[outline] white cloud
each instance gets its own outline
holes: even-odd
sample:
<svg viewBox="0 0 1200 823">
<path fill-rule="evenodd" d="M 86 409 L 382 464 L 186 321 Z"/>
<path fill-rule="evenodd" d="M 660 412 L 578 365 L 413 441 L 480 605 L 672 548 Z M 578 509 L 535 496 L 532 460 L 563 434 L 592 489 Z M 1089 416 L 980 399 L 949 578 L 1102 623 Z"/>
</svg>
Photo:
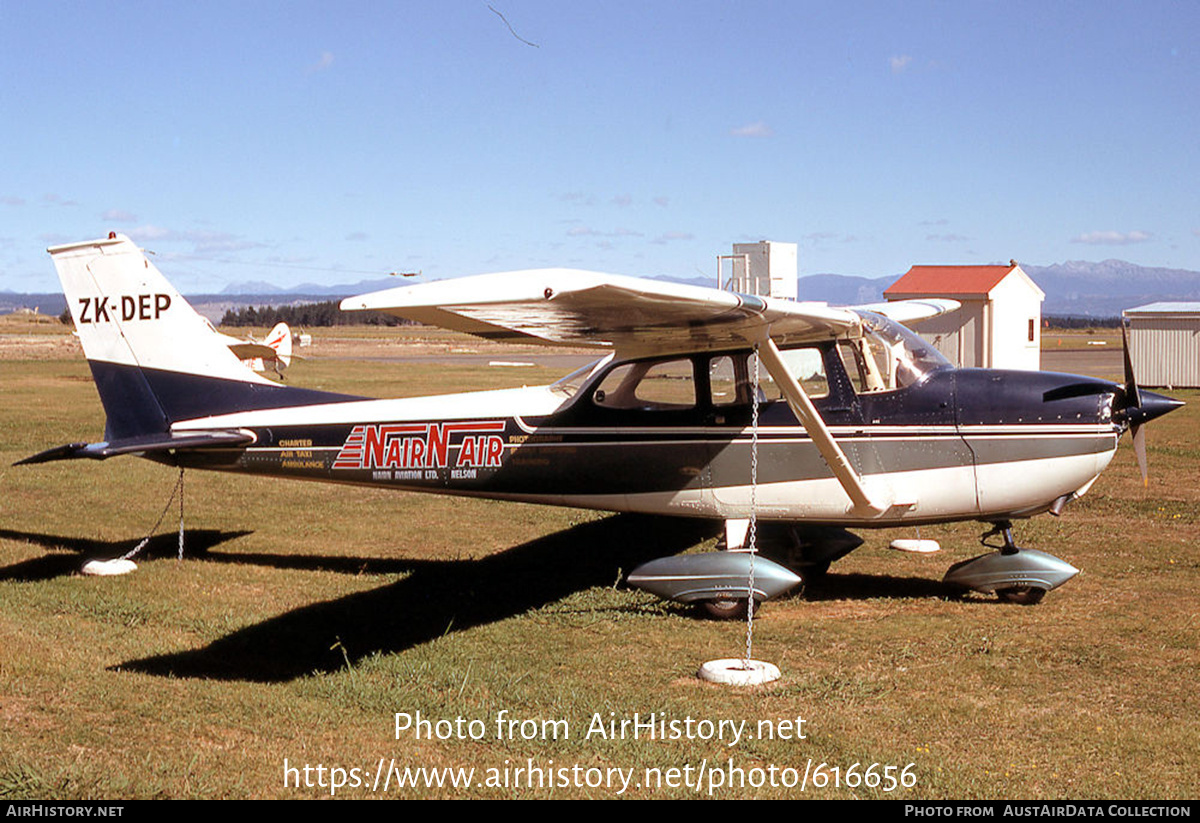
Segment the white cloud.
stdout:
<svg viewBox="0 0 1200 823">
<path fill-rule="evenodd" d="M 127 233 L 131 238 L 140 243 L 149 241 L 156 242 L 192 244 L 192 254 L 204 256 L 216 253 L 235 252 L 264 247 L 263 243 L 247 240 L 226 232 L 212 231 L 180 231 L 152 225 L 145 225 L 129 229 Z"/>
<path fill-rule="evenodd" d="M 630 237 L 642 237 L 642 233 L 630 229 L 622 228 L 618 228 L 610 232 L 606 232 L 583 226 L 578 226 L 568 229 L 567 234 L 570 237 L 596 237 L 607 238 Z"/>
<path fill-rule="evenodd" d="M 137 220 L 136 216 L 129 212 L 118 209 L 111 209 L 104 212 L 101 216 L 101 220 L 116 222 L 133 222 Z"/>
<path fill-rule="evenodd" d="M 890 65 L 892 73 L 896 74 L 901 73 L 909 67 L 913 59 L 909 54 L 890 57 Z"/>
<path fill-rule="evenodd" d="M 308 73 L 314 73 L 326 70 L 331 67 L 334 61 L 334 56 L 331 52 L 325 51 L 321 53 L 317 62 L 309 66 Z"/>
<path fill-rule="evenodd" d="M 263 243 L 242 239 L 230 234 L 218 232 L 188 232 L 188 239 L 195 244 L 195 254 L 206 254 L 242 251 L 264 247 Z"/>
<path fill-rule="evenodd" d="M 577 191 L 573 192 L 567 192 L 559 195 L 559 200 L 564 202 L 587 206 L 591 206 L 595 204 L 595 197 L 586 193 Z"/>
<path fill-rule="evenodd" d="M 653 243 L 660 245 L 664 245 L 669 242 L 690 240 L 694 239 L 694 235 L 688 232 L 676 231 L 668 231 L 651 241 Z"/>
<path fill-rule="evenodd" d="M 1128 245 L 1150 241 L 1154 235 L 1141 231 L 1122 232 L 1112 231 L 1094 231 L 1072 238 L 1071 242 L 1092 245 Z"/>
<path fill-rule="evenodd" d="M 730 135 L 737 137 L 766 138 L 775 136 L 774 130 L 764 121 L 760 120 L 731 130 Z"/>
<path fill-rule="evenodd" d="M 129 236 L 137 240 L 150 240 L 177 239 L 171 235 L 177 234 L 169 229 L 152 225 L 144 225 L 129 230 Z"/>
</svg>

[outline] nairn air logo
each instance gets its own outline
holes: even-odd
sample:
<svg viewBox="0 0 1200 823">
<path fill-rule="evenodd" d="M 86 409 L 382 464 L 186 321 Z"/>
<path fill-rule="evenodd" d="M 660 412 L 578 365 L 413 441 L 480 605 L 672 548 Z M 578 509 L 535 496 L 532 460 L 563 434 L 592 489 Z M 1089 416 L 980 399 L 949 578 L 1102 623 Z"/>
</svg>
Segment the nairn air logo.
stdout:
<svg viewBox="0 0 1200 823">
<path fill-rule="evenodd" d="M 332 469 L 422 469 L 445 468 L 498 468 L 502 464 L 504 443 L 502 437 L 492 432 L 504 432 L 504 421 L 481 422 L 380 424 L 361 424 L 354 427 L 332 464 Z M 458 453 L 451 464 L 451 450 Z"/>
</svg>

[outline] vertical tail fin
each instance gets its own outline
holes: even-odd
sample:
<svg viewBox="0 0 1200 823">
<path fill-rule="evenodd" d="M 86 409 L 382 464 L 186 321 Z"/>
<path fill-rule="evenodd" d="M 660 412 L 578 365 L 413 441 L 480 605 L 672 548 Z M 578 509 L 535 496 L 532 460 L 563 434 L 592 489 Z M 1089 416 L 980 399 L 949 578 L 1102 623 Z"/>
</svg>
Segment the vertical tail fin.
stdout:
<svg viewBox="0 0 1200 823">
<path fill-rule="evenodd" d="M 286 323 L 280 321 L 271 331 L 264 340 L 264 344 L 272 348 L 275 352 L 276 359 L 283 368 L 290 365 L 293 352 L 293 343 L 290 328 Z"/>
<path fill-rule="evenodd" d="M 354 399 L 347 396 L 283 387 L 248 370 L 204 317 L 197 313 L 128 237 L 110 234 L 110 238 L 49 248 L 107 415 L 106 440 L 127 439 L 168 432 L 173 422 L 254 408 L 291 406 Z"/>
</svg>

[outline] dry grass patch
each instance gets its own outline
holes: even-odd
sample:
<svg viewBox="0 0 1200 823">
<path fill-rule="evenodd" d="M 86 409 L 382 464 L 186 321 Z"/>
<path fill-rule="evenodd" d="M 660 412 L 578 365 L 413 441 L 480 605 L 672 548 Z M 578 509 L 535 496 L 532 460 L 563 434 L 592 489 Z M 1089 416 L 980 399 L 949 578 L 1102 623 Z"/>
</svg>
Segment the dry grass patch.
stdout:
<svg viewBox="0 0 1200 823">
<path fill-rule="evenodd" d="M 133 459 L 11 468 L 8 463 L 44 448 L 100 432 L 103 416 L 82 360 L 6 360 L 0 431 L 0 797 L 327 797 L 329 788 L 284 786 L 283 763 L 372 768 L 383 758 L 403 766 L 477 769 L 478 786 L 408 789 L 392 797 L 612 797 L 613 788 L 487 786 L 481 775 L 527 763 L 645 770 L 722 765 L 748 768 L 915 764 L 916 787 L 899 791 L 810 785 L 804 796 L 955 798 L 1191 798 L 1200 790 L 1200 702 L 1193 684 L 1200 662 L 1195 592 L 1200 584 L 1199 394 L 1180 393 L 1190 406 L 1150 426 L 1152 488 L 1144 490 L 1126 442 L 1093 491 L 1064 514 L 1017 524 L 1018 542 L 1068 559 L 1084 573 L 1034 608 L 1003 606 L 984 596 L 951 597 L 938 582 L 949 564 L 982 553 L 979 523 L 921 529 L 945 546 L 938 557 L 914 557 L 885 550 L 889 540 L 913 532 L 866 532 L 867 544 L 838 564 L 804 596 L 769 604 L 755 625 L 754 653 L 781 666 L 783 679 L 759 689 L 733 690 L 702 683 L 693 676 L 701 661 L 740 654 L 745 627 L 697 619 L 690 611 L 616 584 L 638 559 L 712 545 L 713 531 L 694 523 L 190 472 L 186 478 L 188 547 L 183 563 L 175 558 L 175 512 L 169 512 L 137 574 L 121 579 L 89 580 L 73 574 L 83 556 L 116 556 L 132 547 L 159 515 L 177 475 L 169 468 Z M 315 359 L 298 361 L 287 374 L 292 384 L 383 396 L 544 382 L 558 373 Z M 585 731 L 609 715 L 740 721 L 806 720 L 803 740 L 607 739 Z M 564 738 L 395 739 L 394 713 L 419 711 L 429 719 L 563 721 L 571 732 Z M 798 797 L 795 787 L 725 787 L 718 797 Z M 635 797 L 696 797 L 693 789 L 641 785 L 627 792 Z M 374 797 L 366 788 L 345 786 L 337 796 Z"/>
</svg>

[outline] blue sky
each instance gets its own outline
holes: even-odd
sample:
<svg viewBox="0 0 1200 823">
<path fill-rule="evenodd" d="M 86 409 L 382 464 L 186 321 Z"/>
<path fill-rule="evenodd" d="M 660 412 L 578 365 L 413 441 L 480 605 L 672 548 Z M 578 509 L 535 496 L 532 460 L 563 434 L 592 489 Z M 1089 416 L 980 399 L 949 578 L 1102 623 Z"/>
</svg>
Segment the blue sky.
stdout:
<svg viewBox="0 0 1200 823">
<path fill-rule="evenodd" d="M 1200 269 L 1200 3 L 910 2 L 605 2 L 510 0 L 392 3 L 0 2 L 0 290 L 57 291 L 46 245 L 124 232 L 158 255 L 159 267 L 185 291 L 214 291 L 238 281 L 343 283 L 399 271 L 422 271 L 427 279 L 529 267 L 568 266 L 639 275 L 714 276 L 716 256 L 738 241 L 769 239 L 799 243 L 801 275 L 830 272 L 874 277 L 901 273 L 913 264 L 1124 259 L 1144 265 Z"/>
</svg>

